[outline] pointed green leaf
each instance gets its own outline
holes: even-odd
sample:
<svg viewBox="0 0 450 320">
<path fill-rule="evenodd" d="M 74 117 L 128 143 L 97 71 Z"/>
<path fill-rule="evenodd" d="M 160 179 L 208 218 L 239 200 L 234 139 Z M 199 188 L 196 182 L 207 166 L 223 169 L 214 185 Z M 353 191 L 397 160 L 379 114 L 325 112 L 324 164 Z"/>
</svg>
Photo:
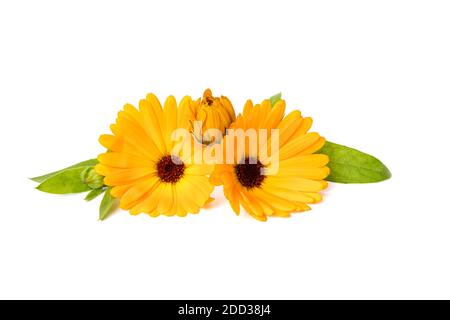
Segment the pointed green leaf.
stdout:
<svg viewBox="0 0 450 320">
<path fill-rule="evenodd" d="M 89 192 L 86 196 L 84 200 L 89 201 L 90 201 L 96 198 L 100 195 L 105 191 L 105 188 L 97 188 L 99 189 L 94 189 Z"/>
<path fill-rule="evenodd" d="M 79 168 L 68 169 L 55 174 L 47 179 L 38 186 L 37 189 L 44 192 L 56 194 L 61 194 L 78 193 L 88 191 L 92 189 L 82 181 L 82 172 L 88 167 L 77 167 Z"/>
<path fill-rule="evenodd" d="M 281 92 L 277 94 L 272 96 L 271 98 L 270 96 L 270 100 L 272 107 L 280 100 L 281 100 L 282 94 Z"/>
<path fill-rule="evenodd" d="M 352 148 L 330 142 L 326 142 L 323 148 L 316 153 L 319 153 L 329 155 L 330 161 L 328 165 L 331 171 L 330 175 L 325 179 L 329 181 L 341 183 L 366 183 L 379 182 L 390 178 L 391 174 L 388 168 L 378 159 L 372 156 Z"/>
<path fill-rule="evenodd" d="M 36 177 L 30 179 L 36 182 L 40 183 L 44 181 L 52 176 L 65 170 L 81 167 L 90 166 L 94 166 L 99 163 L 97 159 L 91 159 L 76 164 L 68 167 L 51 173 Z"/>
<path fill-rule="evenodd" d="M 117 206 L 118 201 L 110 194 L 111 189 L 109 186 L 106 191 L 102 200 L 99 211 L 99 218 L 100 220 L 104 220 Z"/>
</svg>

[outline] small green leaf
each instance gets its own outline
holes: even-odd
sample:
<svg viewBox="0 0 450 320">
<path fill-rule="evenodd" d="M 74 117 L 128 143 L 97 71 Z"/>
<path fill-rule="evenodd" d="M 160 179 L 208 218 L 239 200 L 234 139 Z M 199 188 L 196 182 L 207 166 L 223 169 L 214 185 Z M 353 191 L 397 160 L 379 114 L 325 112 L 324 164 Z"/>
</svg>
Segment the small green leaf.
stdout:
<svg viewBox="0 0 450 320">
<path fill-rule="evenodd" d="M 48 178 L 37 187 L 38 190 L 49 193 L 58 194 L 78 193 L 87 191 L 91 190 L 87 184 L 83 183 L 81 176 L 83 172 L 87 167 L 79 167 L 77 168 L 67 169 L 63 171 L 59 172 Z"/>
<path fill-rule="evenodd" d="M 272 107 L 280 100 L 281 100 L 282 94 L 281 92 L 277 94 L 272 96 L 271 98 L 270 96 L 270 100 Z"/>
<path fill-rule="evenodd" d="M 341 183 L 367 183 L 378 182 L 389 179 L 391 176 L 389 169 L 379 160 L 372 156 L 352 148 L 330 142 L 326 142 L 323 148 L 316 153 L 319 153 L 329 155 L 330 161 L 328 165 L 331 171 L 330 175 L 325 179 L 329 181 Z"/>
<path fill-rule="evenodd" d="M 111 189 L 109 186 L 106 191 L 100 205 L 99 214 L 99 220 L 103 220 L 116 208 L 117 204 L 117 199 L 116 199 L 110 194 Z"/>
<path fill-rule="evenodd" d="M 50 177 L 59 173 L 66 170 L 81 167 L 90 166 L 94 166 L 99 163 L 97 159 L 91 159 L 76 164 L 68 167 L 61 170 L 56 171 L 51 173 L 36 177 L 32 178 L 29 178 L 32 180 L 39 183 L 43 182 Z"/>
<path fill-rule="evenodd" d="M 89 192 L 86 196 L 84 200 L 89 201 L 90 201 L 94 199 L 100 195 L 105 191 L 105 188 L 97 188 L 99 189 L 94 189 Z"/>
</svg>

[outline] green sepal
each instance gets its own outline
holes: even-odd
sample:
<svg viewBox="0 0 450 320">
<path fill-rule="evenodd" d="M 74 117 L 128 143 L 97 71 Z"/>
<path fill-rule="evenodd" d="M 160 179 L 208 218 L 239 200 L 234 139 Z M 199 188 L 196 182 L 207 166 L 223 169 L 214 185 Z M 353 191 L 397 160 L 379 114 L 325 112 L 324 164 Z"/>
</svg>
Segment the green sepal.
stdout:
<svg viewBox="0 0 450 320">
<path fill-rule="evenodd" d="M 99 189 L 94 189 L 89 192 L 86 196 L 84 200 L 89 201 L 90 201 L 96 198 L 103 193 L 106 189 L 104 188 L 97 188 Z"/>
<path fill-rule="evenodd" d="M 89 167 L 83 166 L 78 168 L 67 169 L 53 175 L 42 182 L 36 189 L 45 192 L 55 194 L 60 194 L 79 193 L 91 190 L 91 188 L 83 182 L 82 177 L 82 173 Z"/>
<path fill-rule="evenodd" d="M 61 172 L 66 170 L 80 167 L 93 166 L 97 165 L 98 164 L 98 160 L 96 159 L 90 159 L 85 161 L 84 161 L 68 167 L 51 173 L 36 177 L 32 178 L 29 178 L 32 180 L 39 183 L 43 182 L 47 179 Z"/>
<path fill-rule="evenodd" d="M 319 151 L 317 153 L 329 155 L 330 161 L 328 165 L 331 171 L 326 180 L 331 182 L 346 183 L 367 183 L 380 182 L 388 179 L 391 177 L 391 173 L 387 167 L 379 160 L 375 157 L 352 148 L 330 142 L 326 142 L 323 148 Z"/>
<path fill-rule="evenodd" d="M 114 198 L 111 194 L 111 189 L 112 188 L 108 187 L 103 197 L 99 210 L 99 218 L 100 220 L 104 220 L 117 206 L 118 202 L 118 200 Z"/>
</svg>

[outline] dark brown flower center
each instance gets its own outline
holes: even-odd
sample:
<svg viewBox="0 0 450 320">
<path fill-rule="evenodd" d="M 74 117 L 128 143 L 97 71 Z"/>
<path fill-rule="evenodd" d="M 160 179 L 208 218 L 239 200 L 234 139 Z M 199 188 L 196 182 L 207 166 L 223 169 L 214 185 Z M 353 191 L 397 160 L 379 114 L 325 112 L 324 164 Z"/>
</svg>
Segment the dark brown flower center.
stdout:
<svg viewBox="0 0 450 320">
<path fill-rule="evenodd" d="M 185 170 L 185 166 L 179 158 L 174 155 L 173 159 L 171 155 L 167 155 L 162 157 L 157 164 L 157 170 L 158 176 L 161 181 L 168 183 L 176 183 L 183 175 Z"/>
<path fill-rule="evenodd" d="M 210 89 L 206 89 L 203 95 L 202 103 L 207 105 L 208 106 L 212 106 L 214 102 L 214 98 Z"/>
<path fill-rule="evenodd" d="M 208 106 L 212 106 L 214 102 L 214 98 L 212 97 L 207 97 L 206 96 L 205 101 Z"/>
<path fill-rule="evenodd" d="M 265 167 L 257 160 L 255 164 L 255 160 L 252 161 L 248 158 L 246 158 L 244 163 L 235 165 L 235 171 L 237 178 L 241 185 L 248 189 L 256 188 L 261 186 L 265 178 L 265 175 L 263 175 L 262 170 Z"/>
</svg>

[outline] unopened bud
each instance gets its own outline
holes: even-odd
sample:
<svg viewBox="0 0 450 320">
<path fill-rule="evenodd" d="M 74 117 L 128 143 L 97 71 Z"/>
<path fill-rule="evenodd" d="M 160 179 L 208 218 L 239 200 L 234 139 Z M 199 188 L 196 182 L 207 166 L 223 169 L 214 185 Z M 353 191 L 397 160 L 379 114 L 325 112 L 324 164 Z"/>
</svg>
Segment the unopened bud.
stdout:
<svg viewBox="0 0 450 320">
<path fill-rule="evenodd" d="M 104 183 L 103 181 L 104 177 L 100 175 L 95 171 L 93 167 L 90 167 L 83 171 L 82 176 L 82 181 L 91 188 L 95 189 L 103 187 Z"/>
<path fill-rule="evenodd" d="M 210 129 L 216 129 L 221 131 L 223 136 L 226 132 L 226 129 L 236 120 L 234 109 L 229 99 L 225 96 L 217 97 L 213 97 L 211 89 L 206 89 L 203 95 L 203 98 L 192 102 L 192 109 L 194 112 L 194 117 L 193 121 L 200 121 L 202 125 L 202 132 L 205 132 Z M 205 145 L 214 142 L 212 138 L 206 135 L 201 139 Z"/>
</svg>

